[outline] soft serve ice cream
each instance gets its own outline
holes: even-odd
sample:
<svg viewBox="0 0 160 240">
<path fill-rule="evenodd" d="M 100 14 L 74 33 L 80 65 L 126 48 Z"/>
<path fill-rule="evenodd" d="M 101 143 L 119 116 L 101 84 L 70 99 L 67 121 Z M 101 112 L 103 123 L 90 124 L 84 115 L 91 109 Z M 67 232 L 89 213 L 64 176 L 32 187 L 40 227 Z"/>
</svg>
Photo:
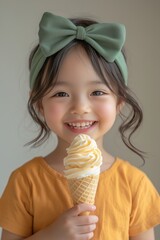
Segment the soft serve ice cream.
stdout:
<svg viewBox="0 0 160 240">
<path fill-rule="evenodd" d="M 85 134 L 78 134 L 74 139 L 70 146 L 66 149 L 68 155 L 64 158 L 64 168 L 65 166 L 64 175 L 65 175 L 67 179 L 77 179 L 86 177 L 92 175 L 99 175 L 100 171 L 100 167 L 102 163 L 102 158 L 100 150 L 98 148 L 96 143 L 94 139 L 93 139 L 89 136 Z"/>
</svg>

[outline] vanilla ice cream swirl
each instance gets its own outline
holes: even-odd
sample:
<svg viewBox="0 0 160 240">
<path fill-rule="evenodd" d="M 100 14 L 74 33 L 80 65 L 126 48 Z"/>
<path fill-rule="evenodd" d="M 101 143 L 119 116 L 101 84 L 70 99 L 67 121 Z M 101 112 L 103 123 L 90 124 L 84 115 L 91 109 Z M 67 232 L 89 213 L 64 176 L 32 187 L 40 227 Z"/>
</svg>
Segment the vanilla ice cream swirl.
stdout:
<svg viewBox="0 0 160 240">
<path fill-rule="evenodd" d="M 85 134 L 78 134 L 74 139 L 70 146 L 66 149 L 68 155 L 64 158 L 64 168 L 65 166 L 64 174 L 68 179 L 73 178 L 82 178 L 91 175 L 98 175 L 100 172 L 100 167 L 102 163 L 102 157 L 101 152 L 98 148 L 96 143 L 94 139 L 93 139 L 89 136 Z"/>
</svg>

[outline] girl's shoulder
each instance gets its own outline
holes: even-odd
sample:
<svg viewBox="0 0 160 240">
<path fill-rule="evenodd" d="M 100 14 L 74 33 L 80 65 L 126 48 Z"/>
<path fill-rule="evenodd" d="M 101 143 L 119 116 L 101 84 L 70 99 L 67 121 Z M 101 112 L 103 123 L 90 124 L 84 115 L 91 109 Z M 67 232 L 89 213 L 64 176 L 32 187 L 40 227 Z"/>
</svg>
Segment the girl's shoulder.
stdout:
<svg viewBox="0 0 160 240">
<path fill-rule="evenodd" d="M 137 167 L 130 162 L 117 157 L 117 173 L 121 174 L 125 174 L 131 177 L 134 176 L 134 178 L 140 178 L 145 176 L 143 175 L 146 175 L 144 171 L 143 172 L 142 167 Z"/>
<path fill-rule="evenodd" d="M 118 184 L 119 186 L 119 187 L 123 185 L 132 191 L 137 191 L 138 188 L 142 186 L 143 186 L 143 190 L 146 187 L 150 188 L 154 188 L 154 187 L 151 181 L 147 175 L 142 169 L 135 166 L 130 163 L 130 162 L 117 157 L 111 168 L 101 173 L 100 178 L 103 181 L 110 181 L 110 180 Z"/>
<path fill-rule="evenodd" d="M 25 175 L 29 173 L 32 173 L 37 172 L 38 168 L 39 170 L 43 164 L 42 164 L 44 160 L 43 157 L 39 156 L 38 157 L 34 157 L 34 158 L 24 163 L 13 171 L 12 173 L 13 175 L 19 173 L 23 173 Z"/>
<path fill-rule="evenodd" d="M 48 165 L 44 157 L 40 156 L 36 157 L 34 157 L 34 158 L 28 161 L 16 169 L 11 173 L 11 177 L 14 178 L 22 178 L 27 180 L 25 181 L 35 181 L 35 179 L 42 178 L 51 178 L 52 180 L 57 179 L 63 179 L 64 177 L 63 175 L 59 173 Z"/>
<path fill-rule="evenodd" d="M 111 175 L 120 175 L 124 176 L 125 175 L 132 178 L 133 174 L 134 176 L 134 178 L 140 178 L 144 176 L 145 174 L 141 169 L 131 164 L 129 161 L 121 159 L 122 158 L 116 157 L 114 162 L 111 166 L 110 168 L 100 174 L 104 175 L 102 174 L 106 175 L 104 174 Z"/>
</svg>

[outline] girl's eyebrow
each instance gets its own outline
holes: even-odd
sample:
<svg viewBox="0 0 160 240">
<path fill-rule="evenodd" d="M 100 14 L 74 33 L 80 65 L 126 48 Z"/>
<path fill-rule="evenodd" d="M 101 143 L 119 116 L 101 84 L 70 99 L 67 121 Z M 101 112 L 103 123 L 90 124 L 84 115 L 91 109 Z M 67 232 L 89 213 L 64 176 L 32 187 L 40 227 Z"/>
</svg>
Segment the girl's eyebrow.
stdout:
<svg viewBox="0 0 160 240">
<path fill-rule="evenodd" d="M 55 86 L 62 86 L 60 85 L 68 86 L 77 85 L 77 83 L 70 83 L 66 81 L 60 81 L 56 82 Z M 99 80 L 93 81 L 95 80 L 91 81 L 90 81 L 85 84 L 88 85 L 99 85 L 97 84 L 101 85 L 99 84 L 104 85 L 106 86 L 107 85 L 103 82 Z"/>
</svg>

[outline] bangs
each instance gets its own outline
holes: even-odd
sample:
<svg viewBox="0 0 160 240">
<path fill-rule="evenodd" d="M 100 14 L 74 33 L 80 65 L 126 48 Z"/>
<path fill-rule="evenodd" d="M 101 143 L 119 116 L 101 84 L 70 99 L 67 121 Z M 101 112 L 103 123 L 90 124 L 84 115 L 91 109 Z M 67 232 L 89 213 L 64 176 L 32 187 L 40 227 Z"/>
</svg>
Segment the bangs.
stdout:
<svg viewBox="0 0 160 240">
<path fill-rule="evenodd" d="M 74 40 L 71 42 L 57 53 L 47 58 L 43 66 L 38 75 L 33 88 L 33 92 L 37 94 L 38 94 L 38 98 L 43 97 L 51 91 L 54 87 L 57 81 L 58 74 L 61 67 L 65 58 L 70 51 L 75 48 L 81 46 L 87 54 L 90 61 L 94 69 L 100 78 L 106 85 L 115 95 L 119 96 L 119 84 L 124 86 L 125 87 L 124 81 L 120 72 L 117 66 L 114 62 L 112 63 L 107 62 L 104 58 L 97 53 L 90 45 L 83 41 L 78 40 Z"/>
</svg>

